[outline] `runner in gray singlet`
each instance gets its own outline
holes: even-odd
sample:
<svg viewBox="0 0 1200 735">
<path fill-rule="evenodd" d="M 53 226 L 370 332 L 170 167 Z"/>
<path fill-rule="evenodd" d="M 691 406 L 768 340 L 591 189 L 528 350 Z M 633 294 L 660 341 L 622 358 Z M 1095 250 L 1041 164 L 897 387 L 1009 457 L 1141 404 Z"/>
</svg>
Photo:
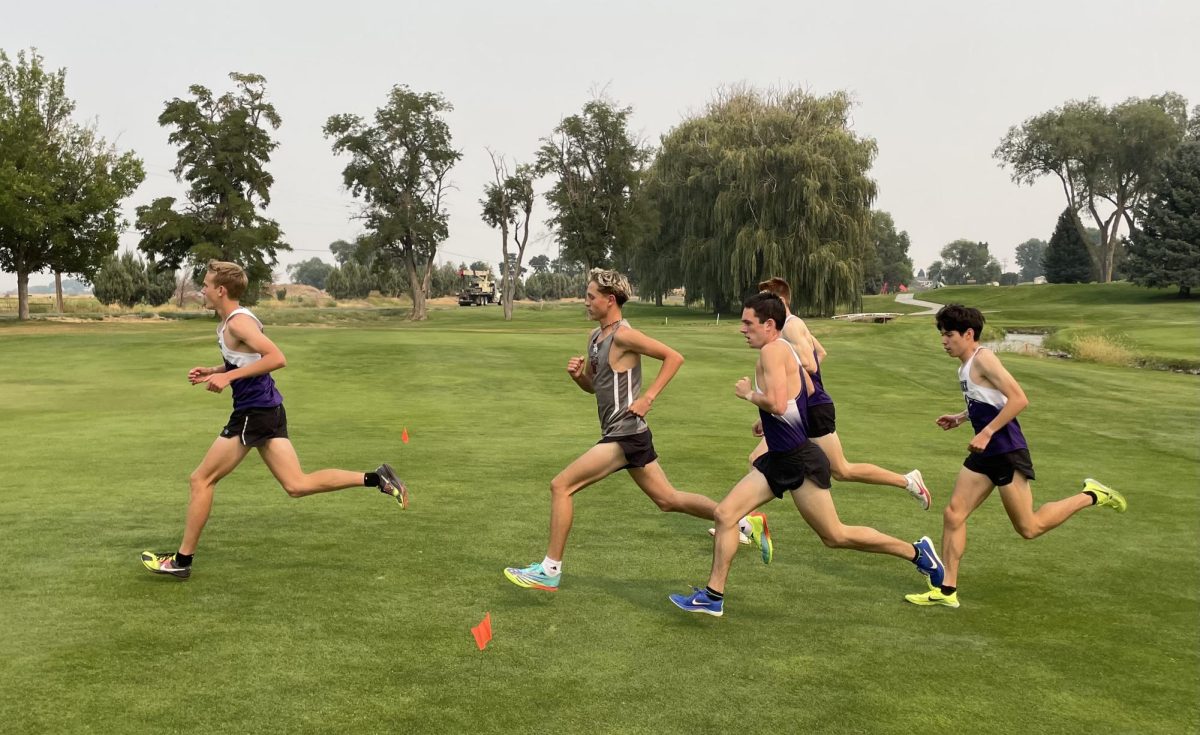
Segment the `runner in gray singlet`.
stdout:
<svg viewBox="0 0 1200 735">
<path fill-rule="evenodd" d="M 562 560 L 573 517 L 573 494 L 624 468 L 660 510 L 685 513 L 712 521 L 717 503 L 704 495 L 680 491 L 673 487 L 659 464 L 653 447 L 652 434 L 643 417 L 683 363 L 681 354 L 633 328 L 622 316 L 622 308 L 631 292 L 627 279 L 617 271 L 592 270 L 585 299 L 588 317 L 601 325 L 590 334 L 586 356 L 570 357 L 566 371 L 581 390 L 595 394 L 602 433 L 600 441 L 557 475 L 551 482 L 550 536 L 544 560 L 524 568 L 505 568 L 506 579 L 523 588 L 557 591 L 561 577 Z M 642 394 L 641 377 L 641 356 L 645 355 L 663 362 L 654 382 Z M 765 526 L 764 516 L 741 519 L 747 533 L 759 539 Z"/>
</svg>

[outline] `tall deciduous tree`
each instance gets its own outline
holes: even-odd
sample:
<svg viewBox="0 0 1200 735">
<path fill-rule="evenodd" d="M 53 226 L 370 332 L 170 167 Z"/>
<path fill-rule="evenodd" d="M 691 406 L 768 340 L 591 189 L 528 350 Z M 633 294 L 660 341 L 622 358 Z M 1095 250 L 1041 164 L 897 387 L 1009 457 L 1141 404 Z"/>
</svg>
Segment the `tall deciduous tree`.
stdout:
<svg viewBox="0 0 1200 735">
<path fill-rule="evenodd" d="M 621 108 L 608 99 L 594 99 L 585 104 L 581 113 L 564 118 L 549 137 L 544 139 L 537 155 L 536 172 L 555 178 L 546 196 L 552 214 L 548 222 L 559 241 L 561 258 L 581 262 L 584 272 L 593 267 L 615 267 L 628 271 L 631 245 L 638 240 L 646 221 L 634 204 L 643 169 L 650 158 L 650 152 L 636 140 L 627 127 L 632 108 Z"/>
<path fill-rule="evenodd" d="M 269 206 L 273 177 L 265 168 L 278 144 L 270 134 L 281 126 L 281 118 L 267 98 L 265 78 L 258 74 L 229 73 L 235 89 L 215 98 L 212 91 L 201 85 L 189 86 L 190 98 L 168 100 L 157 122 L 171 130 L 167 140 L 180 147 L 173 172 L 178 180 L 188 182 L 188 190 L 179 210 L 174 197 L 163 197 L 137 209 L 137 228 L 143 233 L 138 248 L 172 268 L 190 266 L 198 279 L 207 261 L 214 259 L 236 262 L 244 267 L 251 282 L 243 299 L 251 304 L 271 280 L 277 252 L 289 250 L 278 223 L 259 212 Z"/>
<path fill-rule="evenodd" d="M 444 116 L 454 107 L 439 93 L 418 93 L 401 84 L 391 89 L 386 105 L 376 110 L 371 123 L 352 113 L 330 116 L 324 127 L 325 137 L 333 139 L 332 148 L 335 154 L 347 154 L 352 158 L 343 171 L 343 181 L 354 197 L 362 199 L 360 214 L 381 252 L 402 262 L 409 280 L 413 303 L 412 320 L 427 319 L 426 301 L 439 244 L 448 237 L 448 216 L 442 200 L 449 185 L 447 176 L 462 154 L 452 147 L 452 137 Z"/>
<path fill-rule="evenodd" d="M 780 276 L 790 281 L 797 310 L 830 315 L 839 305 L 860 306 L 864 261 L 870 255 L 871 205 L 876 193 L 875 183 L 867 174 L 876 152 L 875 141 L 857 136 L 849 127 L 850 97 L 841 92 L 819 98 L 799 90 L 764 93 L 748 88 L 723 93 L 704 113 L 687 119 L 664 136 L 652 171 L 661 247 L 678 250 L 688 301 L 703 301 L 719 313 L 736 306 L 763 276 Z"/>
<path fill-rule="evenodd" d="M 972 281 L 979 283 L 989 283 L 999 281 L 1002 271 L 1000 264 L 990 255 L 988 243 L 959 239 L 944 246 L 940 252 L 941 260 L 934 265 L 942 264 L 937 275 L 948 284 L 962 284 Z"/>
<path fill-rule="evenodd" d="M 333 269 L 331 265 L 318 258 L 314 257 L 307 260 L 287 266 L 286 270 L 294 283 L 307 285 L 319 289 L 324 289 L 326 280 Z"/>
<path fill-rule="evenodd" d="M 488 150 L 494 169 L 494 181 L 485 186 L 484 198 L 480 200 L 483 221 L 491 227 L 500 229 L 502 242 L 501 279 L 501 300 L 505 320 L 511 320 L 513 311 L 513 300 L 522 271 L 522 263 L 529 236 L 531 217 L 534 200 L 533 182 L 536 174 L 533 166 L 526 164 L 518 165 L 513 173 L 509 174 L 506 159 Z"/>
<path fill-rule="evenodd" d="M 1044 268 L 1042 263 L 1047 244 L 1044 240 L 1032 238 L 1017 246 L 1015 252 L 1016 261 L 1020 269 L 1019 277 L 1021 281 L 1029 282 L 1040 276 L 1044 276 Z"/>
<path fill-rule="evenodd" d="M 901 284 L 908 285 L 912 279 L 913 263 L 907 252 L 911 242 L 906 231 L 897 232 L 891 214 L 881 211 L 873 211 L 870 240 L 871 254 L 865 256 L 863 286 L 863 294 L 878 294 L 885 283 L 893 289 Z"/>
<path fill-rule="evenodd" d="M 1142 286 L 1157 287 L 1178 285 L 1181 298 L 1190 296 L 1192 288 L 1200 285 L 1200 135 L 1183 143 L 1165 164 L 1161 177 L 1138 212 L 1142 226 L 1134 232 L 1129 245 L 1127 267 L 1132 281 Z"/>
<path fill-rule="evenodd" d="M 1119 230 L 1124 225 L 1127 233 L 1134 228 L 1133 214 L 1144 199 L 1158 169 L 1182 139 L 1187 123 L 1186 101 L 1179 95 L 1171 92 L 1143 99 L 1133 98 L 1108 108 L 1094 98 L 1083 101 L 1072 101 L 1010 128 L 993 155 L 1004 165 L 1012 168 L 1012 179 L 1019 184 L 1032 184 L 1046 175 L 1059 179 L 1068 205 L 1073 211 L 1085 213 L 1101 232 L 1100 244 L 1088 248 L 1101 282 L 1112 281 L 1115 254 L 1120 240 Z"/>
<path fill-rule="evenodd" d="M 120 154 L 91 128 L 71 121 L 75 106 L 65 93 L 66 70 L 48 71 L 36 51 L 18 53 L 15 63 L 0 50 L 0 268 L 18 274 L 18 319 L 28 319 L 28 275 L 50 269 L 60 287 L 62 274 L 77 274 L 89 280 L 117 248 L 119 232 L 126 226 L 119 213 L 120 202 L 140 184 L 144 175 L 140 161 L 131 153 Z"/>
<path fill-rule="evenodd" d="M 1082 228 L 1079 224 L 1078 217 L 1073 208 L 1067 207 L 1060 216 L 1045 252 L 1043 262 L 1046 278 L 1050 283 L 1077 283 L 1090 281 L 1092 274 L 1092 264 Z"/>
</svg>

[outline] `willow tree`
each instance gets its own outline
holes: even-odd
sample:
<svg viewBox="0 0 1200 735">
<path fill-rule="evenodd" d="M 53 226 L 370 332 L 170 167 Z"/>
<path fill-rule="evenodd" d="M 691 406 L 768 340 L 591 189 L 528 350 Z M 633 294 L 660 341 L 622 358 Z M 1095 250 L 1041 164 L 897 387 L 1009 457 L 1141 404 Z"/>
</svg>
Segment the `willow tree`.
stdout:
<svg viewBox="0 0 1200 735">
<path fill-rule="evenodd" d="M 719 313 L 734 307 L 766 276 L 782 276 L 792 284 L 794 309 L 804 313 L 827 315 L 844 305 L 859 307 L 865 258 L 871 257 L 871 206 L 877 188 L 867 173 L 877 150 L 874 140 L 857 136 L 849 127 L 850 98 L 840 91 L 820 98 L 799 90 L 774 92 L 740 89 L 722 94 L 703 114 L 687 119 L 663 137 L 661 149 L 650 171 L 649 186 L 658 217 L 658 251 L 678 251 L 678 274 L 690 302 L 701 301 Z"/>
</svg>

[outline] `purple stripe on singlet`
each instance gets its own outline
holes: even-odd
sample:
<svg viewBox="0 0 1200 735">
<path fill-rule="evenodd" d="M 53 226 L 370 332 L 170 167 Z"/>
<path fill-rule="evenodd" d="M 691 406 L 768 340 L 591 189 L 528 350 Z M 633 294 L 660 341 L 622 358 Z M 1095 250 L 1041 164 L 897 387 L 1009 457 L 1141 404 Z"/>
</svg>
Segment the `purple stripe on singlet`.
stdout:
<svg viewBox="0 0 1200 735">
<path fill-rule="evenodd" d="M 1017 420 L 1014 418 L 992 436 L 982 455 L 987 456 L 1003 454 L 1027 448 L 1028 446 Z M 976 434 L 993 421 L 1002 409 L 987 403 L 967 399 L 968 415 Z"/>
<path fill-rule="evenodd" d="M 250 408 L 276 407 L 282 404 L 283 400 L 270 374 L 263 374 L 234 380 L 230 384 L 233 394 L 233 407 L 235 411 Z M 234 365 L 225 360 L 225 368 L 227 372 L 237 369 Z"/>
</svg>

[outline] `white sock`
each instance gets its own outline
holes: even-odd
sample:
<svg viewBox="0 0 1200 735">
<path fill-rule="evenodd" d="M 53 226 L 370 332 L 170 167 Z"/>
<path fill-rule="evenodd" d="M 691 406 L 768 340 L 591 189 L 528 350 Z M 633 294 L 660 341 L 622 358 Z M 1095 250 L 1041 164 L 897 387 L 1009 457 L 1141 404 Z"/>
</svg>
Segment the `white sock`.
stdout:
<svg viewBox="0 0 1200 735">
<path fill-rule="evenodd" d="M 744 535 L 748 537 L 752 536 L 752 528 L 749 522 L 747 517 L 743 517 L 738 523 L 739 531 Z"/>
<path fill-rule="evenodd" d="M 561 574 L 562 564 L 561 560 L 553 560 L 546 556 L 542 561 L 541 565 L 544 571 L 551 576 L 556 576 Z"/>
</svg>

